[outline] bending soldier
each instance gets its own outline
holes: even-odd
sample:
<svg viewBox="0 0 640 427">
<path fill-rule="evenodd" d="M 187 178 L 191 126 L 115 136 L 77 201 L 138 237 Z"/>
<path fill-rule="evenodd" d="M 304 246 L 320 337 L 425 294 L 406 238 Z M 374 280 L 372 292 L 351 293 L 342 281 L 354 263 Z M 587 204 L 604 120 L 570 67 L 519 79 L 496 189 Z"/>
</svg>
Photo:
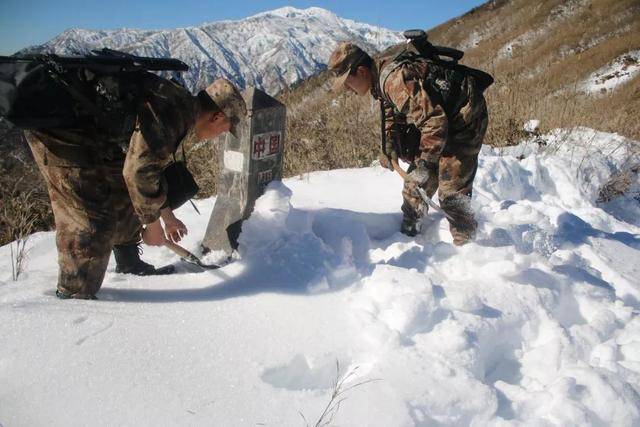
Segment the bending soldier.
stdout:
<svg viewBox="0 0 640 427">
<path fill-rule="evenodd" d="M 412 237 L 420 232 L 422 218 L 428 208 L 423 202 L 416 188 L 422 187 L 430 198 L 439 189 L 440 205 L 448 215 L 454 244 L 462 245 L 474 237 L 477 225 L 470 203 L 478 156 L 488 123 L 487 109 L 481 88 L 473 75 L 441 67 L 438 63 L 418 55 L 398 54 L 403 47 L 399 45 L 391 48 L 374 59 L 356 45 L 342 41 L 331 55 L 328 67 L 336 77 L 334 90 L 348 89 L 362 96 L 368 93 L 380 101 L 383 119 L 383 148 L 386 166 L 398 168 L 398 158 L 410 163 L 403 190 L 402 219 L 401 231 Z"/>
<path fill-rule="evenodd" d="M 141 236 L 145 243 L 152 245 L 162 245 L 167 237 L 177 242 L 187 230 L 167 206 L 167 183 L 162 171 L 170 164 L 179 144 L 190 137 L 199 140 L 210 139 L 228 131 L 233 133 L 237 124 L 246 114 L 245 102 L 236 88 L 227 80 L 219 79 L 195 96 L 174 82 L 147 72 L 144 83 L 146 96 L 140 103 L 137 116 L 129 117 L 118 125 L 126 128 L 122 135 L 129 135 L 122 145 L 129 146 L 125 154 L 118 143 L 104 144 L 102 135 L 92 135 L 80 130 L 52 129 L 25 132 L 30 147 L 48 188 L 55 219 L 59 266 L 59 275 L 56 295 L 61 298 L 94 299 L 103 281 L 112 248 L 117 262 L 116 271 L 140 274 L 153 274 L 157 271 L 139 258 L 138 247 Z"/>
</svg>

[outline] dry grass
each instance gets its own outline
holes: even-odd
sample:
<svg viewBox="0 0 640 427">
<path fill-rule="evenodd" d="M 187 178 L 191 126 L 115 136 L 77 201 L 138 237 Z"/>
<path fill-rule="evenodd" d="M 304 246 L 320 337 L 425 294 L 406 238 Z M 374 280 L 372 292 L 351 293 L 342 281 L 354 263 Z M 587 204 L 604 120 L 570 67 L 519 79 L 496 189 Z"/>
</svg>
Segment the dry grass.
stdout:
<svg viewBox="0 0 640 427">
<path fill-rule="evenodd" d="M 640 95 L 640 80 L 636 79 L 625 87 L 623 92 L 590 97 L 571 91 L 563 91 L 548 95 L 544 84 L 539 86 L 531 83 L 520 83 L 514 79 L 498 81 L 487 93 L 487 99 L 490 110 L 490 124 L 485 143 L 495 146 L 512 145 L 518 142 L 522 136 L 522 126 L 528 119 L 537 119 L 541 121 L 541 131 L 546 131 L 557 128 L 584 126 L 603 131 L 619 133 L 637 140 L 640 139 L 640 124 L 634 119 L 639 112 L 640 104 L 637 100 Z"/>
<path fill-rule="evenodd" d="M 329 401 L 320 415 L 318 419 L 313 425 L 313 427 L 327 427 L 333 424 L 334 419 L 338 413 L 342 404 L 347 400 L 346 394 L 355 389 L 374 382 L 380 381 L 380 379 L 371 379 L 359 381 L 352 384 L 348 384 L 355 380 L 355 376 L 359 367 L 357 366 L 349 370 L 343 377 L 340 368 L 340 363 L 336 359 L 336 376 L 333 382 L 332 392 Z M 305 423 L 306 427 L 311 426 L 302 412 L 299 413 Z"/>
<path fill-rule="evenodd" d="M 44 183 L 34 162 L 30 157 L 30 153 L 20 133 L 16 131 L 8 131 L 5 123 L 0 121 L 0 134 L 2 138 L 0 142 L 0 245 L 19 240 L 34 232 L 51 229 L 53 222 L 53 217 Z"/>
<path fill-rule="evenodd" d="M 375 159 L 380 138 L 377 105 L 372 103 L 367 99 L 343 95 L 335 98 L 328 91 L 327 75 L 324 73 L 315 77 L 302 88 L 286 91 L 280 95 L 280 101 L 287 105 L 287 123 L 286 128 L 287 142 L 284 163 L 284 176 L 292 176 L 315 170 L 325 170 L 338 168 L 367 166 Z"/>
<path fill-rule="evenodd" d="M 31 234 L 37 231 L 48 229 L 52 223 L 52 219 L 47 196 L 38 189 L 22 190 L 25 186 L 24 180 L 18 180 L 12 183 L 6 182 L 0 188 L 0 202 L 3 206 L 0 210 L 0 242 L 6 243 L 10 242 L 11 263 L 13 280 L 17 280 L 20 275 L 24 270 L 28 257 L 28 251 L 27 242 Z"/>
<path fill-rule="evenodd" d="M 636 78 L 611 94 L 598 97 L 577 93 L 577 85 L 596 70 L 629 51 L 640 48 L 640 4 L 635 0 L 582 0 L 531 2 L 527 0 L 489 2 L 462 17 L 439 26 L 430 31 L 430 37 L 437 43 L 460 46 L 473 31 L 480 35 L 479 43 L 466 51 L 465 63 L 486 69 L 495 76 L 497 83 L 486 93 L 492 113 L 488 140 L 490 144 L 512 143 L 522 122 L 532 118 L 540 119 L 545 129 L 582 125 L 605 131 L 613 131 L 640 141 L 640 126 L 636 120 L 640 107 L 640 78 Z M 514 46 L 511 57 L 498 54 L 505 44 L 525 37 L 529 42 Z"/>
<path fill-rule="evenodd" d="M 185 146 L 186 159 L 188 168 L 195 178 L 200 188 L 196 198 L 207 198 L 217 194 L 217 178 L 220 166 L 219 163 L 219 156 L 218 141 L 213 140 L 192 143 Z"/>
<path fill-rule="evenodd" d="M 605 203 L 610 201 L 619 196 L 630 193 L 631 187 L 636 180 L 638 175 L 640 174 L 640 164 L 636 164 L 612 176 L 610 180 L 600 189 L 597 201 L 599 203 Z M 633 194 L 636 198 L 640 198 L 640 194 Z"/>
</svg>

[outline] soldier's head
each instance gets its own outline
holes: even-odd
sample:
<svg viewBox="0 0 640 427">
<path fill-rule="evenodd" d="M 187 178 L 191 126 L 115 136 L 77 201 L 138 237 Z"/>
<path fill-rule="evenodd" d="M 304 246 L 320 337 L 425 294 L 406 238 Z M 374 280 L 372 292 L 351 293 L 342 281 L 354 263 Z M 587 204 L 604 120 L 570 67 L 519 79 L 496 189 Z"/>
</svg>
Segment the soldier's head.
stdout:
<svg viewBox="0 0 640 427">
<path fill-rule="evenodd" d="M 204 90 L 199 92 L 197 96 L 200 106 L 200 113 L 196 119 L 195 127 L 196 133 L 199 139 L 210 139 L 218 136 L 225 132 L 230 132 L 236 137 L 237 125 L 246 117 L 246 106 L 243 98 L 239 91 L 231 82 L 223 78 L 216 80 Z"/>
<path fill-rule="evenodd" d="M 350 90 L 360 95 L 364 95 L 371 90 L 373 82 L 373 72 L 372 74 L 373 61 L 371 57 L 363 50 L 355 44 L 348 42 L 340 42 L 332 53 L 329 61 L 328 68 L 336 77 L 333 88 L 334 91 L 339 92 L 345 90 Z"/>
</svg>

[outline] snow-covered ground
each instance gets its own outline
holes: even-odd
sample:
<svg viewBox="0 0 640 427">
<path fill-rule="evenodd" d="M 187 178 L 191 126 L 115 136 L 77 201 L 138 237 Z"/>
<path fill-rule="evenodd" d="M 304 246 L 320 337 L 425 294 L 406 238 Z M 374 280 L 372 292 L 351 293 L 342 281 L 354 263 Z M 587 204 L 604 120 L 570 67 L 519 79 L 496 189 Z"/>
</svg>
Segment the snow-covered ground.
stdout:
<svg viewBox="0 0 640 427">
<path fill-rule="evenodd" d="M 0 422 L 7 426 L 166 425 L 262 426 L 305 426 L 302 415 L 313 426 L 330 399 L 338 360 L 341 378 L 350 374 L 333 426 L 532 425 L 639 425 L 640 419 L 640 209 L 633 193 L 598 206 L 598 190 L 610 175 L 637 161 L 627 149 L 628 142 L 619 136 L 580 129 L 536 137 L 549 143 L 541 150 L 534 142 L 506 150 L 483 149 L 473 202 L 481 225 L 477 241 L 461 248 L 453 246 L 442 214 L 429 213 L 422 237 L 409 238 L 399 233 L 401 180 L 391 172 L 377 167 L 314 173 L 271 185 L 242 229 L 240 258 L 218 271 L 196 272 L 162 249 L 145 249 L 144 257 L 158 265 L 176 261 L 181 272 L 174 276 L 141 278 L 115 274 L 111 263 L 98 301 L 59 301 L 53 295 L 57 273 L 53 233 L 39 233 L 30 238 L 30 260 L 19 282 L 10 282 L 9 246 L 0 248 Z M 187 206 L 178 213 L 192 230 L 184 245 L 196 251 L 214 200 L 198 201 L 202 217 Z"/>
<path fill-rule="evenodd" d="M 591 74 L 581 85 L 583 91 L 590 94 L 606 93 L 614 90 L 619 86 L 631 80 L 640 73 L 640 50 L 634 50 L 617 58 L 610 63 Z"/>
</svg>

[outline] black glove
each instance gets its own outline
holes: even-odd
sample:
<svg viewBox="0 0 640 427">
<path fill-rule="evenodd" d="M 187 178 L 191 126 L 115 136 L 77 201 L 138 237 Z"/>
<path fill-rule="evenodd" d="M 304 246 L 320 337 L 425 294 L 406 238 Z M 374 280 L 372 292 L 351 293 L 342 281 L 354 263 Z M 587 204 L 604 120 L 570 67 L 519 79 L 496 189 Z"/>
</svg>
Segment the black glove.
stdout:
<svg viewBox="0 0 640 427">
<path fill-rule="evenodd" d="M 434 172 L 432 168 L 429 168 L 427 163 L 424 159 L 420 159 L 415 162 L 415 168 L 407 174 L 407 180 L 411 181 L 415 183 L 419 186 L 423 186 L 430 178 L 432 173 Z"/>
</svg>

